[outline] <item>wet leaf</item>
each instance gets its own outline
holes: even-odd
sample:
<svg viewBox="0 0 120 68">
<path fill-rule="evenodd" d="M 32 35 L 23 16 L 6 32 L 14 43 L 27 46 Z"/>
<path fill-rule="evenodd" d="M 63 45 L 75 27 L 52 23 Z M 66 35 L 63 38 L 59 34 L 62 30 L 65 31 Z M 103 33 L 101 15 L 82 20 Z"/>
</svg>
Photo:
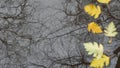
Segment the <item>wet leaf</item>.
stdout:
<svg viewBox="0 0 120 68">
<path fill-rule="evenodd" d="M 89 43 L 84 43 L 84 48 L 85 46 L 86 51 L 88 51 L 88 54 L 91 55 L 93 54 L 93 57 L 95 57 L 99 59 L 99 57 L 100 59 L 103 54 L 103 45 L 101 44 L 99 44 L 95 42 L 94 43 L 88 42 Z"/>
<path fill-rule="evenodd" d="M 107 4 L 111 1 L 109 0 L 96 0 L 100 3 L 103 3 Z"/>
<path fill-rule="evenodd" d="M 104 30 L 105 34 L 105 36 L 111 37 L 115 37 L 118 33 L 116 30 L 116 28 L 113 22 L 109 23 L 109 24 L 106 28 L 106 30 Z"/>
<path fill-rule="evenodd" d="M 108 56 L 104 55 L 99 59 L 94 58 L 91 63 L 90 66 L 90 67 L 97 68 L 104 68 L 104 66 L 108 66 L 109 64 L 109 62 L 110 58 Z"/>
<path fill-rule="evenodd" d="M 101 13 L 101 9 L 100 6 L 97 6 L 97 7 L 93 4 L 89 4 L 84 7 L 85 12 L 87 12 L 90 16 L 94 16 L 95 19 L 98 18 Z"/>
<path fill-rule="evenodd" d="M 102 29 L 101 28 L 97 23 L 93 22 L 92 22 L 88 24 L 88 29 L 89 33 L 90 31 L 94 33 L 102 33 Z"/>
</svg>

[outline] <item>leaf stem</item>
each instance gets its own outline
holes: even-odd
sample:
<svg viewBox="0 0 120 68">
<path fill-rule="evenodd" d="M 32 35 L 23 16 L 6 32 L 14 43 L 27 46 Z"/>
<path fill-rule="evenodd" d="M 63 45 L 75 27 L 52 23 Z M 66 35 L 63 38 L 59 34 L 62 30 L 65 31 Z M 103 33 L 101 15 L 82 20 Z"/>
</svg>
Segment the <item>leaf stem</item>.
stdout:
<svg viewBox="0 0 120 68">
<path fill-rule="evenodd" d="M 108 43 L 111 44 L 112 42 L 112 37 L 109 37 L 109 39 Z"/>
</svg>

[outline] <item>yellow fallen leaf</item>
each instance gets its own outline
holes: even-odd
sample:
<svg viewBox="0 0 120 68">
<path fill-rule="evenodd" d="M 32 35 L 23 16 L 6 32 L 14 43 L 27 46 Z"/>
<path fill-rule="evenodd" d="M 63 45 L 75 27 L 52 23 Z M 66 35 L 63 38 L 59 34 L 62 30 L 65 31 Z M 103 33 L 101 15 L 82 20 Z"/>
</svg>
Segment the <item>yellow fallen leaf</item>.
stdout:
<svg viewBox="0 0 120 68">
<path fill-rule="evenodd" d="M 104 68 L 104 66 L 108 66 L 109 64 L 109 62 L 110 58 L 108 56 L 104 55 L 103 55 L 100 59 L 94 58 L 91 63 L 90 66 L 90 67 L 97 68 Z"/>
<path fill-rule="evenodd" d="M 97 0 L 98 2 L 108 4 L 110 1 L 111 0 Z"/>
<path fill-rule="evenodd" d="M 92 22 L 88 24 L 88 29 L 89 33 L 90 31 L 94 33 L 102 33 L 102 29 L 101 28 L 97 23 L 93 22 Z"/>
<path fill-rule="evenodd" d="M 112 21 L 111 24 L 110 22 L 106 28 L 106 30 L 104 30 L 105 34 L 105 36 L 112 37 L 114 37 L 119 33 L 115 30 L 117 29 Z"/>
<path fill-rule="evenodd" d="M 94 16 L 95 19 L 98 18 L 101 13 L 101 9 L 100 6 L 97 6 L 97 7 L 93 4 L 89 4 L 84 7 L 85 12 L 87 12 L 90 16 Z"/>
<path fill-rule="evenodd" d="M 99 58 L 98 59 L 102 57 L 103 53 L 103 45 L 101 44 L 99 44 L 95 42 L 94 43 L 88 42 L 89 43 L 84 43 L 84 48 L 85 46 L 86 51 L 88 51 L 88 54 L 91 55 L 93 54 L 93 57 Z"/>
</svg>

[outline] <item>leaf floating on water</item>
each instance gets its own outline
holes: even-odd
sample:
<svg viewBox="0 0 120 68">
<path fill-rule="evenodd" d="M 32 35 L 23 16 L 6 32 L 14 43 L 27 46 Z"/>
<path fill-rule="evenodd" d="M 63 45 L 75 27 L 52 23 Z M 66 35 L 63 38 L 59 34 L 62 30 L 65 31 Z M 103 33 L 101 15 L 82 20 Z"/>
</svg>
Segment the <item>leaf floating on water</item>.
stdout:
<svg viewBox="0 0 120 68">
<path fill-rule="evenodd" d="M 102 57 L 103 53 L 103 45 L 101 44 L 99 44 L 95 42 L 94 43 L 88 42 L 89 43 L 84 43 L 84 46 L 86 50 L 87 52 L 88 50 L 88 54 L 91 55 L 93 54 L 94 57 L 98 58 L 98 59 Z"/>
</svg>

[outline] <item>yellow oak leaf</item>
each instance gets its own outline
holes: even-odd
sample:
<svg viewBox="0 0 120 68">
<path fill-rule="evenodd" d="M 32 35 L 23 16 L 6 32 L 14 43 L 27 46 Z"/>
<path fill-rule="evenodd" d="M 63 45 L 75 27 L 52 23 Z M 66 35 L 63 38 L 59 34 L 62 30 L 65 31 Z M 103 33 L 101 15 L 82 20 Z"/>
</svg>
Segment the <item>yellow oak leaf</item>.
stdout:
<svg viewBox="0 0 120 68">
<path fill-rule="evenodd" d="M 83 44 L 86 50 L 87 52 L 88 50 L 88 55 L 92 55 L 93 53 L 93 57 L 99 58 L 98 59 L 102 57 L 103 53 L 103 45 L 101 44 L 99 44 L 95 42 L 92 43 L 90 42 L 86 43 Z"/>
<path fill-rule="evenodd" d="M 90 31 L 94 33 L 102 33 L 102 29 L 101 28 L 97 23 L 93 22 L 92 22 L 88 24 L 88 29 L 89 33 Z"/>
<path fill-rule="evenodd" d="M 90 66 L 90 67 L 97 68 L 104 68 L 104 66 L 108 66 L 109 64 L 109 60 L 111 59 L 107 56 L 105 55 L 101 55 L 103 56 L 99 59 L 94 58 L 91 63 Z"/>
<path fill-rule="evenodd" d="M 111 1 L 109 0 L 96 0 L 100 3 L 103 3 L 107 4 Z"/>
<path fill-rule="evenodd" d="M 106 28 L 106 30 L 104 30 L 105 34 L 105 36 L 111 37 L 115 37 L 118 33 L 116 30 L 116 28 L 113 22 L 111 22 L 111 24 L 110 22 Z"/>
<path fill-rule="evenodd" d="M 97 7 L 93 4 L 89 4 L 84 7 L 85 12 L 87 12 L 90 16 L 94 16 L 95 19 L 98 18 L 101 13 L 101 9 L 100 6 L 97 6 Z"/>
</svg>

